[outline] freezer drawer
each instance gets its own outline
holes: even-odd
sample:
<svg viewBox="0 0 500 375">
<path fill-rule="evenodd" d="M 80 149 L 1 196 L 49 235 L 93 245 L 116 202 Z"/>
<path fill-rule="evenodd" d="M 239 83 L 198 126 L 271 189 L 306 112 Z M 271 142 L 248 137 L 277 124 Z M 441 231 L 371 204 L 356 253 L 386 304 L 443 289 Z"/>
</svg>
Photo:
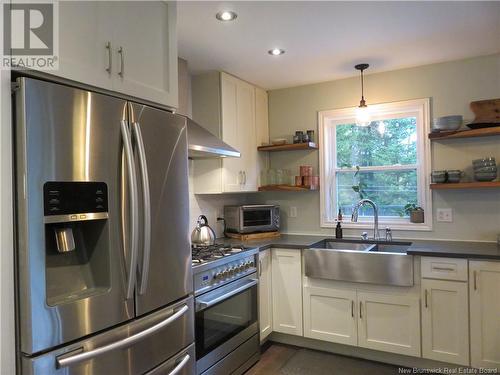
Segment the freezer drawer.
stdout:
<svg viewBox="0 0 500 375">
<path fill-rule="evenodd" d="M 194 342 L 194 312 L 193 297 L 189 298 L 139 319 L 89 338 L 39 356 L 22 358 L 21 371 L 22 375 L 77 375 L 100 374 L 109 375 L 113 374 L 134 375 L 139 375 L 151 370 Z"/>
<path fill-rule="evenodd" d="M 158 366 L 145 374 L 146 375 L 195 375 L 195 368 L 196 364 L 195 359 L 195 348 L 194 343 L 187 348 L 168 360 Z"/>
</svg>

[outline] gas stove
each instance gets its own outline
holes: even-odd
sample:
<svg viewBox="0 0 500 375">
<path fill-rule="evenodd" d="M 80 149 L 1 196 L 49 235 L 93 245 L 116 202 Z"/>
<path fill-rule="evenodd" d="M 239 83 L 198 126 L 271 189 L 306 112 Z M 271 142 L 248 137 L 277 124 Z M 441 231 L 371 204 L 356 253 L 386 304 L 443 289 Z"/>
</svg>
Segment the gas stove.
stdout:
<svg viewBox="0 0 500 375">
<path fill-rule="evenodd" d="M 237 254 L 249 250 L 243 246 L 232 246 L 220 244 L 205 246 L 192 246 L 192 267 L 202 264 L 218 260 L 219 259 Z"/>
<path fill-rule="evenodd" d="M 242 277 L 256 271 L 256 261 L 255 257 L 258 252 L 258 248 L 253 248 L 245 247 L 240 245 L 234 246 L 219 244 L 217 245 L 192 247 L 192 263 L 194 279 L 195 295 L 208 291 Z"/>
<path fill-rule="evenodd" d="M 215 245 L 214 246 L 192 247 L 193 269 L 193 278 L 195 301 L 195 322 L 197 374 L 206 375 L 213 372 L 236 373 L 242 373 L 259 358 L 260 349 L 258 335 L 258 247 L 248 248 L 243 246 Z"/>
</svg>

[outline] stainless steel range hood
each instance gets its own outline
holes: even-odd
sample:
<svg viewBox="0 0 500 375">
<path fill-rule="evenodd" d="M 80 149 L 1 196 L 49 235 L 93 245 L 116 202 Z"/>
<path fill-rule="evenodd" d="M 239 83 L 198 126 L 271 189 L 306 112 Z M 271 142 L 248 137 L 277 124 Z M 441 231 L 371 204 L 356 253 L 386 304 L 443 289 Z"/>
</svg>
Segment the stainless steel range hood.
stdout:
<svg viewBox="0 0 500 375">
<path fill-rule="evenodd" d="M 189 118 L 187 117 L 188 154 L 189 159 L 232 157 L 239 157 L 241 156 L 240 152 L 230 146 L 201 126 Z"/>
</svg>

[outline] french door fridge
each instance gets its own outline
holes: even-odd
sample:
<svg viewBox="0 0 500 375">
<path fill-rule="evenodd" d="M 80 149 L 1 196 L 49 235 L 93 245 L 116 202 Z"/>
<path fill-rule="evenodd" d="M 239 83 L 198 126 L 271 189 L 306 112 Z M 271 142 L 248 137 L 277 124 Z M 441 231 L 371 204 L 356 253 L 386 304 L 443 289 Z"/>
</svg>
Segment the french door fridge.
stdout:
<svg viewBox="0 0 500 375">
<path fill-rule="evenodd" d="M 186 119 L 169 112 L 118 98 L 32 78 L 18 78 L 15 100 L 16 167 L 17 311 L 19 373 L 26 374 L 187 374 L 194 373 L 194 342 L 191 255 L 188 230 L 188 184 Z"/>
</svg>

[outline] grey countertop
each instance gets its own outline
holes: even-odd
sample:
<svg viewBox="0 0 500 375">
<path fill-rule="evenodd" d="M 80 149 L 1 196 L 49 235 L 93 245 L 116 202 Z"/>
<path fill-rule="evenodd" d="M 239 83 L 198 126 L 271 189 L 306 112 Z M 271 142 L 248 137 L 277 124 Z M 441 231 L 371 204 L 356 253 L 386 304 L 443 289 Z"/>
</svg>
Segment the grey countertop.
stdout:
<svg viewBox="0 0 500 375">
<path fill-rule="evenodd" d="M 447 241 L 427 240 L 405 240 L 400 241 L 412 243 L 407 250 L 407 254 L 414 255 L 447 257 L 481 259 L 491 259 L 500 260 L 500 247 L 496 243 L 478 242 Z M 260 251 L 272 247 L 291 248 L 300 249 L 310 247 L 326 238 L 335 240 L 335 238 L 326 236 L 316 235 L 291 235 L 283 234 L 279 237 L 260 240 L 244 241 L 226 238 L 218 239 L 217 242 L 226 244 L 237 245 L 242 245 L 248 247 L 258 247 Z M 359 241 L 355 238 L 345 238 L 346 241 Z M 398 239 L 393 242 L 398 242 Z"/>
</svg>

